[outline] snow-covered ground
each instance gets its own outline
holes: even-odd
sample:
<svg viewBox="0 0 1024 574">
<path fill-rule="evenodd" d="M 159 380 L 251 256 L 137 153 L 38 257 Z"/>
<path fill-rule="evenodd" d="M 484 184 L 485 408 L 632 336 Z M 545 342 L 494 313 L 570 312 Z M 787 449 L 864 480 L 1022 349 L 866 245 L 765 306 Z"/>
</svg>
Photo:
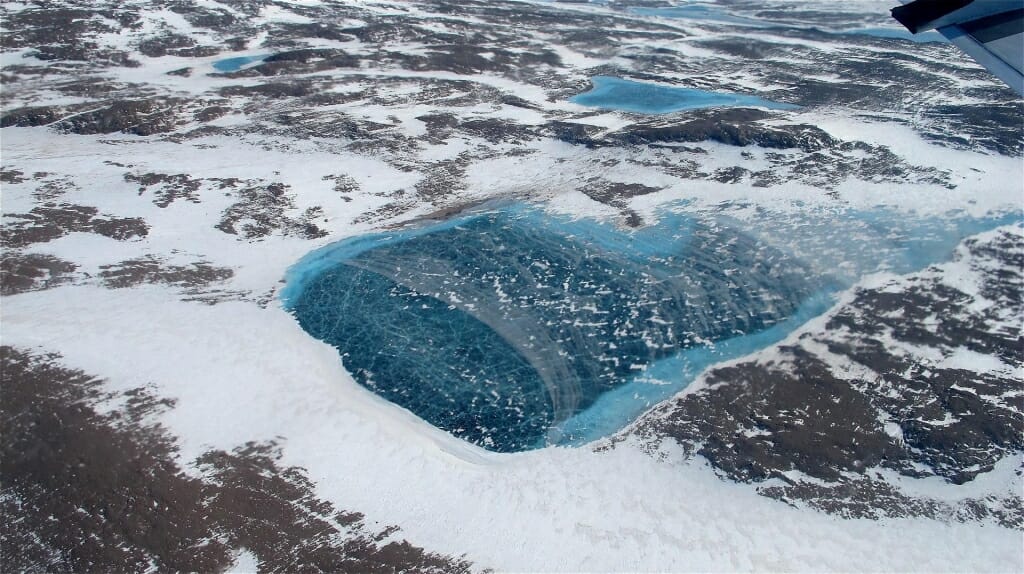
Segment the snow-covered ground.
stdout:
<svg viewBox="0 0 1024 574">
<path fill-rule="evenodd" d="M 173 437 L 175 463 L 190 477 L 204 479 L 203 454 L 268 441 L 280 446 L 279 466 L 304 468 L 313 495 L 379 526 L 398 525 L 381 540 L 397 540 L 499 571 L 1021 571 L 1021 441 L 998 446 L 1007 455 L 965 484 L 878 467 L 879 479 L 913 498 L 1007 506 L 1009 518 L 854 517 L 763 494 L 758 488 L 784 482 L 745 482 L 671 441 L 651 442 L 629 432 L 585 446 L 497 454 L 463 442 L 360 386 L 345 369 L 336 349 L 306 334 L 277 298 L 289 267 L 313 250 L 341 239 L 441 217 L 490 199 L 531 201 L 556 213 L 628 224 L 655 222 L 668 208 L 718 214 L 762 231 L 765 240 L 818 252 L 800 229 L 843 213 L 874 210 L 908 221 L 958 217 L 1005 222 L 1022 208 L 1021 102 L 950 46 L 815 32 L 886 23 L 887 3 L 843 4 L 800 2 L 789 27 L 736 30 L 711 21 L 644 16 L 620 4 L 259 1 L 145 2 L 77 7 L 96 14 L 63 13 L 63 4 L 3 4 L 2 185 L 4 272 L 2 344 L 104 380 L 102 388 L 118 397 L 140 387 L 175 404 L 146 416 Z M 801 106 L 793 110 L 711 110 L 651 116 L 589 109 L 566 101 L 597 74 L 756 94 Z M 976 286 L 1019 256 L 1019 242 L 972 268 L 963 259 L 926 271 L 973 297 L 980 331 L 1020 328 L 1019 315 L 994 318 L 1003 302 Z M 1019 358 L 938 347 L 901 348 L 902 357 L 925 357 L 943 367 L 997 375 L 1009 383 L 1006 403 L 1016 405 L 1024 376 Z M 814 338 L 820 348 L 829 320 L 864 288 L 904 289 L 920 278 L 858 268 L 833 311 L 805 325 L 780 346 Z M 292 55 L 223 75 L 212 63 L 231 56 Z M 649 194 L 599 198 L 591 191 L 606 183 L 642 184 Z M 232 542 L 239 570 L 270 566 L 258 551 Z M 739 2 L 736 14 L 767 19 L 779 4 Z M 82 28 L 73 39 L 46 34 L 47 24 Z M 1013 406 L 1003 424 L 1021 434 L 1021 409 Z M 99 413 L 125 409 L 117 399 L 92 403 Z M 20 484 L 4 487 L 7 500 L 27 497 Z M 781 356 L 773 346 L 751 360 L 769 362 Z M 888 420 L 887 432 L 901 441 L 900 420 Z M 795 482 L 821 480 L 794 472 Z M 684 394 L 708 388 L 701 379 Z"/>
</svg>

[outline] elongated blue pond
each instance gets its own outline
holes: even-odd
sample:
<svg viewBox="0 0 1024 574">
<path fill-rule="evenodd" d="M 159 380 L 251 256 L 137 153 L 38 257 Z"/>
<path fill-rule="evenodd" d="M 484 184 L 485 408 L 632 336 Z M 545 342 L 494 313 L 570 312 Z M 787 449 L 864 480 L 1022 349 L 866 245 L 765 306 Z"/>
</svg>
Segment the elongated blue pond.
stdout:
<svg viewBox="0 0 1024 574">
<path fill-rule="evenodd" d="M 569 101 L 585 106 L 650 114 L 659 114 L 713 107 L 762 107 L 774 109 L 792 109 L 798 106 L 770 101 L 756 96 L 713 92 L 697 89 L 677 87 L 605 76 L 596 76 L 591 79 L 593 86 L 591 90 L 572 97 Z"/>
<path fill-rule="evenodd" d="M 681 390 L 706 366 L 769 346 L 832 305 L 831 295 L 863 273 L 880 268 L 904 272 L 947 258 L 962 235 L 995 225 L 996 221 L 938 221 L 913 224 L 881 213 L 863 213 L 823 222 L 816 233 L 803 220 L 774 228 L 766 223 L 755 233 L 725 218 L 666 212 L 657 225 L 629 232 L 592 220 L 569 220 L 526 205 L 512 205 L 418 228 L 347 239 L 311 253 L 290 270 L 281 299 L 307 333 L 336 347 L 344 364 L 359 383 L 452 434 L 493 451 L 513 452 L 557 444 L 579 444 L 619 430 L 651 405 Z"/>
<path fill-rule="evenodd" d="M 240 56 L 227 58 L 215 61 L 212 67 L 219 72 L 232 72 L 237 71 L 248 65 L 260 62 L 269 57 L 265 55 Z"/>
</svg>

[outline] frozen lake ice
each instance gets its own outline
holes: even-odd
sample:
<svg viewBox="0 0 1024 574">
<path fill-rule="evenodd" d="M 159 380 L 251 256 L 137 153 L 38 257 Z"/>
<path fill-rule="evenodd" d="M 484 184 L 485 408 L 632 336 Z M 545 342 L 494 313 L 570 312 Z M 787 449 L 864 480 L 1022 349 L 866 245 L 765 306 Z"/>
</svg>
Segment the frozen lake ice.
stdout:
<svg viewBox="0 0 1024 574">
<path fill-rule="evenodd" d="M 560 444 L 581 444 L 618 431 L 651 406 L 684 388 L 707 366 L 766 348 L 832 306 L 832 295 L 872 271 L 908 272 L 948 258 L 961 237 L 1019 217 L 1015 214 L 999 220 L 941 219 L 916 221 L 884 212 L 845 213 L 828 220 L 815 216 L 743 224 L 722 216 L 666 211 L 656 225 L 628 231 L 594 220 L 572 220 L 525 205 L 508 205 L 425 226 L 343 240 L 311 253 L 290 270 L 281 299 L 307 333 L 336 347 L 357 382 L 456 436 L 493 451 L 513 452 Z"/>
</svg>

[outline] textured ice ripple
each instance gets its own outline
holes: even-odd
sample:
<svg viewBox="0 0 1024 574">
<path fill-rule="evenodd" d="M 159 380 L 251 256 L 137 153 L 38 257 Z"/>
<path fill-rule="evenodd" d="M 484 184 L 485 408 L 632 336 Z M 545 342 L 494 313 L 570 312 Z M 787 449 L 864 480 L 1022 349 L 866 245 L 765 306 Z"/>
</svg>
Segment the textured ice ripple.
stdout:
<svg viewBox="0 0 1024 574">
<path fill-rule="evenodd" d="M 338 348 L 345 364 L 357 381 L 433 424 L 475 444 L 498 451 L 517 451 L 559 442 L 577 443 L 626 423 L 654 401 L 686 385 L 702 366 L 773 343 L 805 320 L 829 307 L 827 295 L 870 270 L 923 266 L 943 259 L 962 234 L 988 223 L 975 221 L 914 222 L 885 218 L 886 233 L 878 233 L 879 214 L 843 214 L 819 223 L 834 229 L 827 242 L 808 243 L 798 231 L 808 223 L 800 219 L 759 221 L 756 230 L 723 216 L 665 213 L 657 225 L 629 232 L 589 220 L 568 220 L 531 207 L 509 206 L 423 227 L 344 240 L 313 253 L 293 268 L 282 299 L 308 333 Z M 639 389 L 628 397 L 598 401 L 604 394 L 617 390 Z M 834 259 L 848 263 L 844 266 L 826 263 Z M 647 392 L 662 385 L 664 392 Z"/>
<path fill-rule="evenodd" d="M 305 330 L 337 347 L 358 381 L 436 425 L 474 443 L 500 451 L 515 451 L 544 445 L 549 430 L 656 361 L 681 351 L 764 329 L 793 314 L 803 300 L 822 288 L 802 263 L 731 228 L 717 227 L 678 215 L 658 227 L 627 235 L 603 225 L 557 220 L 538 211 L 511 209 L 476 215 L 434 231 L 407 238 L 398 237 L 342 259 L 309 281 L 291 306 Z"/>
<path fill-rule="evenodd" d="M 360 384 L 460 438 L 494 451 L 511 452 L 557 444 L 578 444 L 616 431 L 650 406 L 684 387 L 706 366 L 767 347 L 831 305 L 831 294 L 869 272 L 918 269 L 948 258 L 961 236 L 1020 217 L 1018 213 L 985 220 L 962 218 L 923 220 L 879 212 L 842 212 L 740 222 L 721 213 L 699 215 L 679 210 L 663 213 L 657 225 L 626 232 L 606 223 L 558 217 L 531 206 L 511 205 L 426 226 L 342 240 L 309 255 L 291 269 L 282 299 L 307 333 L 336 347 L 346 367 Z M 829 233 L 805 233 L 811 220 L 813 229 L 829 228 Z"/>
</svg>

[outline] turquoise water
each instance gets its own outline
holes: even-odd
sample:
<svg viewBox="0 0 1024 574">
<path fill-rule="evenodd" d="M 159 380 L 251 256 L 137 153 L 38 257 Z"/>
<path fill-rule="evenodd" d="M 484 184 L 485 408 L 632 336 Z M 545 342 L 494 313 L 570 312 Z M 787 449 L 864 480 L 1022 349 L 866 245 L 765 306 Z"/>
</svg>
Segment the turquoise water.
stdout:
<svg viewBox="0 0 1024 574">
<path fill-rule="evenodd" d="M 810 212 L 782 217 L 768 214 L 761 221 L 741 222 L 720 215 L 716 220 L 723 225 L 743 226 L 760 242 L 774 246 L 787 256 L 806 261 L 814 274 L 831 278 L 826 287 L 804 300 L 798 309 L 785 320 L 767 329 L 722 340 L 710 345 L 689 348 L 652 364 L 621 386 L 602 395 L 589 407 L 555 426 L 546 438 L 547 442 L 568 445 L 579 445 L 612 434 L 630 423 L 647 409 L 684 389 L 706 368 L 717 363 L 742 357 L 779 342 L 805 322 L 827 311 L 833 303 L 836 292 L 868 274 L 879 270 L 904 275 L 951 259 L 957 247 L 964 238 L 996 227 L 1021 222 L 1021 213 L 1013 212 L 982 218 L 973 218 L 953 213 L 946 217 L 909 217 L 905 214 L 879 209 L 867 211 L 849 210 L 832 213 Z"/>
<path fill-rule="evenodd" d="M 663 213 L 658 224 L 630 232 L 596 220 L 559 217 L 522 203 L 466 214 L 449 221 L 340 241 L 309 254 L 288 271 L 280 299 L 308 333 L 333 345 L 357 382 L 454 435 L 494 451 L 512 452 L 558 444 L 577 445 L 617 431 L 648 408 L 684 388 L 707 366 L 757 351 L 776 342 L 832 304 L 834 294 L 867 273 L 885 269 L 903 274 L 949 258 L 962 237 L 1020 219 L 1020 213 L 991 218 L 914 218 L 886 211 L 805 212 L 741 222 L 727 217 L 728 205 L 716 214 L 690 212 L 685 205 Z"/>
<path fill-rule="evenodd" d="M 787 319 L 765 330 L 728 339 L 712 344 L 690 348 L 670 357 L 651 364 L 642 373 L 631 378 L 621 386 L 603 394 L 591 406 L 552 428 L 545 440 L 546 444 L 577 446 L 611 435 L 629 424 L 649 408 L 671 397 L 691 384 L 703 370 L 717 363 L 743 357 L 779 342 L 809 320 L 827 311 L 834 303 L 836 289 L 825 289 L 810 297 Z"/>
<path fill-rule="evenodd" d="M 633 380 L 637 374 L 687 349 L 696 349 L 747 334 L 769 331 L 800 313 L 801 306 L 834 283 L 814 276 L 805 264 L 735 228 L 724 227 L 686 213 L 666 213 L 659 224 L 630 233 L 594 220 L 571 220 L 523 205 L 512 205 L 417 229 L 350 239 L 314 252 L 290 270 L 281 299 L 308 333 L 337 347 L 346 367 L 359 383 L 457 436 L 494 451 L 519 451 L 546 445 L 552 428 L 593 406 L 601 396 Z"/>
<path fill-rule="evenodd" d="M 744 226 L 755 237 L 809 264 L 816 273 L 829 275 L 844 284 L 851 284 L 867 274 L 881 271 L 899 274 L 915 272 L 933 264 L 950 260 L 959 243 L 967 237 L 999 226 L 1018 223 L 1021 219 L 1021 211 L 1012 211 L 979 218 L 953 212 L 941 217 L 919 217 L 881 208 L 872 210 L 845 210 L 828 213 L 812 210 L 790 214 L 783 218 L 767 212 L 739 222 L 723 215 L 719 218 L 726 225 Z"/>
<path fill-rule="evenodd" d="M 641 82 L 606 76 L 597 76 L 592 79 L 593 88 L 589 91 L 572 97 L 569 101 L 585 106 L 650 114 L 661 114 L 679 111 L 713 107 L 761 107 L 775 109 L 793 109 L 798 106 L 770 101 L 756 96 L 713 92 L 690 88 L 684 88 Z"/>
<path fill-rule="evenodd" d="M 233 72 L 239 70 L 247 65 L 263 61 L 268 55 L 256 55 L 252 56 L 242 56 L 223 59 L 213 62 L 214 69 L 220 72 Z"/>
</svg>

